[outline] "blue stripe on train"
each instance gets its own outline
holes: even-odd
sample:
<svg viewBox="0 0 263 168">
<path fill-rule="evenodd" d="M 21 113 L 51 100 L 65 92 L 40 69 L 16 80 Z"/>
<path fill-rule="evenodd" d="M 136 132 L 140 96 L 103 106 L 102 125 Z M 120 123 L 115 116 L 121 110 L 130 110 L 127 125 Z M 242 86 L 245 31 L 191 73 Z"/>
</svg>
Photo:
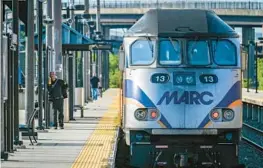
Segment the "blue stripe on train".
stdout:
<svg viewBox="0 0 263 168">
<path fill-rule="evenodd" d="M 155 105 L 145 93 L 144 91 L 131 80 L 126 79 L 125 82 L 125 91 L 124 93 L 125 97 L 134 99 L 138 101 L 147 108 L 148 107 L 158 108 Z M 160 120 L 167 128 L 172 128 L 172 127 L 164 116 L 163 114 Z"/>
<path fill-rule="evenodd" d="M 227 107 L 233 102 L 241 98 L 241 82 L 239 81 L 235 83 L 226 94 L 219 104 L 215 107 Z M 209 116 L 209 112 L 206 117 L 204 119 L 200 124 L 198 127 L 198 128 L 202 128 L 210 121 Z"/>
</svg>

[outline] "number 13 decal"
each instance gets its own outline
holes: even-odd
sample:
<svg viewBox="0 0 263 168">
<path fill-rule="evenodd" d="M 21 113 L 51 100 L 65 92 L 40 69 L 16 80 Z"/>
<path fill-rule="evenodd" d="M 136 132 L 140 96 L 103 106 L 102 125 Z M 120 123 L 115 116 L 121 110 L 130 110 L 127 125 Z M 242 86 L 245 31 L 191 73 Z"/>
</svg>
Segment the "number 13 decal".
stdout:
<svg viewBox="0 0 263 168">
<path fill-rule="evenodd" d="M 166 78 L 166 77 L 162 75 L 160 76 L 156 76 L 156 81 L 159 82 L 164 82 Z"/>
<path fill-rule="evenodd" d="M 213 83 L 214 81 L 214 80 L 213 76 L 205 76 L 204 78 L 207 84 L 208 83 Z"/>
<path fill-rule="evenodd" d="M 159 73 L 155 73 L 157 74 L 153 74 L 151 78 L 151 82 L 154 83 L 165 83 L 169 81 L 169 75 L 167 74 Z"/>
<path fill-rule="evenodd" d="M 201 75 L 199 78 L 202 83 L 217 83 L 218 81 L 218 77 L 216 75 L 208 74 L 206 75 Z"/>
</svg>

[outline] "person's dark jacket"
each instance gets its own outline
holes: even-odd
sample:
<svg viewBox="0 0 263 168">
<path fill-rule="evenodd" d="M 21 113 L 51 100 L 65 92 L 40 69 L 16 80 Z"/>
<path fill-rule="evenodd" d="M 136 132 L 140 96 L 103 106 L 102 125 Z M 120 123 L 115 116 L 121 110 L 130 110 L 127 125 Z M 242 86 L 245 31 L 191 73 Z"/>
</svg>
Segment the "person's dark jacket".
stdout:
<svg viewBox="0 0 263 168">
<path fill-rule="evenodd" d="M 48 85 L 49 96 L 49 100 L 51 101 L 55 99 L 60 99 L 67 98 L 67 90 L 68 86 L 66 82 L 65 82 L 61 79 L 55 79 L 57 80 L 50 82 L 52 83 Z"/>
<path fill-rule="evenodd" d="M 98 77 L 94 76 L 90 79 L 91 85 L 91 87 L 94 88 L 98 88 L 98 84 L 100 81 Z"/>
</svg>

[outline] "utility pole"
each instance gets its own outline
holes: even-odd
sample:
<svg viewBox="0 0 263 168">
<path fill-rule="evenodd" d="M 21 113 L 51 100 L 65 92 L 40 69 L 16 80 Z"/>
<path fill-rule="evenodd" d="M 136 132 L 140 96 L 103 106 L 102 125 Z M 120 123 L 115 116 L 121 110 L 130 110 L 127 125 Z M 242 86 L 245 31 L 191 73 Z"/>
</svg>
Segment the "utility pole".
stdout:
<svg viewBox="0 0 263 168">
<path fill-rule="evenodd" d="M 50 47 L 51 52 L 53 50 L 52 45 L 52 24 L 46 24 L 46 47 Z M 47 19 L 52 22 L 53 22 L 52 19 L 52 0 L 47 0 L 47 9 L 46 7 L 47 13 Z M 52 59 L 49 59 L 49 71 L 55 71 L 55 68 L 52 63 Z"/>
<path fill-rule="evenodd" d="M 74 74 L 75 70 L 75 65 L 74 67 L 75 62 L 75 58 L 73 52 L 70 52 L 68 55 L 68 74 L 69 72 L 68 78 L 70 79 L 69 82 L 69 120 L 74 120 L 74 107 L 75 87 L 75 80 L 76 78 Z M 75 23 L 74 8 L 74 0 L 71 0 L 70 3 L 70 17 L 72 21 L 71 23 L 71 27 L 74 28 L 75 28 Z"/>
<path fill-rule="evenodd" d="M 3 155 L 5 150 L 4 129 L 4 121 L 5 123 L 4 116 L 3 103 L 2 86 L 3 81 L 2 79 L 2 75 L 3 71 L 2 70 L 3 63 L 2 46 L 3 48 L 2 43 L 3 38 L 2 40 L 3 24 L 3 5 L 2 0 L 0 0 L 0 81 L 1 79 L 0 86 L 0 105 L 1 121 L 1 159 Z"/>
<path fill-rule="evenodd" d="M 98 62 L 98 75 L 100 82 L 100 87 L 104 86 L 103 85 L 102 72 L 102 52 L 103 51 L 99 50 L 97 52 L 98 56 L 97 54 Z"/>
<path fill-rule="evenodd" d="M 75 88 L 79 87 L 77 85 L 78 77 L 77 73 L 78 75 L 78 66 L 77 62 L 79 55 L 78 56 L 78 51 L 75 51 L 75 55 L 73 59 L 74 59 L 74 64 L 73 62 L 74 70 L 74 75 L 73 75 L 74 77 L 74 91 L 76 91 Z M 74 22 L 75 26 L 75 30 L 80 33 L 81 33 L 79 30 L 79 17 L 80 16 L 76 15 L 77 16 L 73 15 L 75 19 L 75 24 Z M 75 100 L 74 101 L 75 103 Z"/>
<path fill-rule="evenodd" d="M 79 52 L 81 53 L 80 61 L 79 64 L 78 71 L 80 75 L 79 77 L 78 75 L 79 79 L 77 81 L 78 85 L 77 83 L 77 87 L 78 87 L 82 88 L 83 86 L 83 93 L 84 91 L 83 95 L 85 93 L 84 89 L 83 78 L 83 71 L 84 51 Z M 83 19 L 80 15 L 78 24 L 79 26 L 79 30 L 78 30 L 84 37 L 85 32 L 84 34 L 84 25 L 85 27 L 83 20 Z M 82 106 L 82 100 L 81 102 L 77 102 L 80 103 Z"/>
<path fill-rule="evenodd" d="M 42 44 L 43 40 L 42 34 L 43 30 L 43 4 L 42 0 L 38 0 L 38 36 L 38 103 L 39 107 L 38 118 L 38 127 L 40 130 L 43 129 L 43 95 L 42 74 L 42 54 L 43 48 Z"/>
<path fill-rule="evenodd" d="M 47 87 L 48 83 L 48 66 L 50 54 L 51 52 L 50 53 L 50 48 L 51 47 L 47 46 L 46 47 L 44 58 L 44 108 L 45 114 L 44 112 L 45 116 L 45 125 L 46 129 L 49 129 L 50 125 L 50 104 L 48 98 L 49 96 Z"/>
<path fill-rule="evenodd" d="M 97 62 L 97 66 L 98 70 L 97 69 L 97 74 L 100 80 L 100 86 L 102 86 L 103 85 L 102 80 L 102 60 L 101 56 L 102 58 L 101 51 L 99 50 L 97 50 L 97 60 L 96 58 Z M 101 30 L 100 29 L 100 0 L 97 0 L 97 6 L 96 21 L 96 26 L 97 38 L 99 39 L 101 34 L 102 34 Z"/>
<path fill-rule="evenodd" d="M 56 76 L 61 79 L 62 79 L 63 76 L 62 71 L 62 31 L 62 26 L 61 28 L 62 23 L 61 10 L 62 7 L 61 0 L 51 0 L 52 2 L 52 15 L 54 22 L 52 33 L 52 47 L 54 51 L 52 55 L 52 70 L 55 70 L 56 72 Z M 51 119 L 53 115 L 53 110 L 51 113 Z"/>
<path fill-rule="evenodd" d="M 53 0 L 52 3 L 52 15 L 54 19 L 53 36 L 53 46 L 55 53 L 55 59 L 53 63 L 54 66 L 54 63 L 56 68 L 55 68 L 58 78 L 62 78 L 63 77 L 62 74 L 62 26 L 61 28 L 62 23 L 61 10 L 62 6 L 61 0 Z"/>
<path fill-rule="evenodd" d="M 83 82 L 85 94 L 85 102 L 88 102 L 90 97 L 90 53 L 87 51 L 85 51 L 84 54 L 84 71 L 83 75 L 84 77 Z M 89 0 L 85 0 L 85 16 L 88 16 L 84 18 L 86 19 L 87 22 L 90 18 L 89 13 Z M 90 25 L 84 25 L 83 28 L 83 33 L 86 34 L 90 33 L 89 26 Z"/>
<path fill-rule="evenodd" d="M 63 56 L 63 79 L 68 83 L 69 82 L 68 77 L 68 59 L 66 51 L 65 53 L 62 53 L 66 55 Z M 67 10 L 66 13 L 67 16 L 65 17 L 69 19 L 70 17 L 70 8 L 69 3 L 66 9 Z"/>
<path fill-rule="evenodd" d="M 35 70 L 34 69 L 35 62 L 34 47 L 35 49 L 34 42 L 34 1 L 30 0 L 28 0 L 27 3 L 27 28 L 26 51 L 26 68 L 25 72 L 26 84 L 26 98 L 25 102 L 26 106 L 25 112 L 26 116 L 26 124 L 28 121 L 29 117 L 33 111 L 34 109 L 34 74 Z"/>
<path fill-rule="evenodd" d="M 7 101 L 8 105 L 8 110 L 7 114 L 8 122 L 7 128 L 8 138 L 7 140 L 8 152 L 13 152 L 14 150 L 13 146 L 14 136 L 14 103 L 13 105 L 14 99 L 14 85 L 13 74 L 14 76 L 13 67 L 14 64 L 13 59 L 13 52 L 14 46 L 12 46 L 12 35 L 10 34 L 8 34 L 8 47 L 7 51 L 8 59 L 8 97 Z"/>
<path fill-rule="evenodd" d="M 100 29 L 100 0 L 97 0 L 97 6 L 96 19 L 96 30 L 97 32 L 101 32 Z"/>
<path fill-rule="evenodd" d="M 85 0 L 85 14 L 87 14 L 89 19 L 89 1 L 90 0 Z"/>
<path fill-rule="evenodd" d="M 104 53 L 103 57 L 105 62 L 104 63 L 104 67 L 103 65 L 104 71 L 103 71 L 104 73 L 105 78 L 104 76 L 105 81 L 104 79 L 105 83 L 104 85 L 106 90 L 107 89 L 109 88 L 109 55 L 108 51 L 104 51 Z M 109 38 L 110 29 L 107 27 L 105 27 L 103 31 L 104 37 L 107 41 Z"/>
<path fill-rule="evenodd" d="M 48 100 L 48 92 L 47 88 L 48 78 L 48 72 L 55 71 L 55 67 L 53 66 L 52 59 L 52 55 L 53 51 L 52 46 L 52 26 L 53 22 L 52 17 L 52 0 L 47 0 L 46 13 L 47 17 L 45 21 L 46 23 L 46 52 L 44 60 L 45 60 L 44 69 L 44 77 L 45 83 L 44 81 L 45 87 L 44 91 L 45 97 L 45 122 L 46 128 L 49 128 L 50 124 L 51 116 L 50 114 L 51 110 L 50 108 L 51 104 Z"/>
<path fill-rule="evenodd" d="M 74 98 L 74 91 L 73 93 L 74 86 L 74 82 L 73 80 L 69 80 L 69 107 L 69 120 L 74 120 L 74 104 L 73 100 L 74 102 L 73 96 Z M 74 55 L 73 57 L 73 52 L 69 52 L 67 53 L 68 61 L 68 66 L 69 76 L 68 74 L 69 79 L 72 79 L 74 75 L 73 74 L 73 67 L 74 69 L 73 63 L 74 65 L 73 59 Z"/>
<path fill-rule="evenodd" d="M 67 83 L 69 82 L 68 73 L 68 60 L 67 53 L 64 52 L 62 57 L 63 73 L 63 80 Z M 68 103 L 68 98 L 67 98 L 65 99 L 64 100 L 64 108 L 63 112 L 64 116 L 64 122 L 68 122 L 69 120 L 69 112 L 68 105 L 69 101 Z M 69 18 L 69 6 L 67 6 L 67 18 Z"/>
<path fill-rule="evenodd" d="M 19 143 L 19 106 L 18 108 L 19 103 L 18 82 L 18 72 L 19 48 L 19 19 L 18 14 L 19 16 L 19 11 L 18 0 L 12 0 L 12 4 L 13 20 L 13 26 L 12 42 L 14 47 L 13 54 L 13 86 L 14 92 L 13 90 L 14 101 L 13 103 L 14 107 L 13 106 L 14 113 L 14 135 L 15 145 L 18 145 Z"/>
</svg>

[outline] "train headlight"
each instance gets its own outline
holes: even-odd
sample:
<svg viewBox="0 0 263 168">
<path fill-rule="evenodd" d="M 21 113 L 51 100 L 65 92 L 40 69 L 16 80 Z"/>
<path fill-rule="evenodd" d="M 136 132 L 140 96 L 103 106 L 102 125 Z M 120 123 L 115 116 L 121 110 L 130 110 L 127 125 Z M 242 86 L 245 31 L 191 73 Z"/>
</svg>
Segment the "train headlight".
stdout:
<svg viewBox="0 0 263 168">
<path fill-rule="evenodd" d="M 156 109 L 148 109 L 148 115 L 149 113 L 148 120 L 153 121 L 159 118 L 160 114 L 158 110 Z"/>
<path fill-rule="evenodd" d="M 220 118 L 219 112 L 214 110 L 213 112 L 212 110 L 211 117 L 215 120 L 216 120 Z"/>
<path fill-rule="evenodd" d="M 156 111 L 152 111 L 151 114 L 151 118 L 153 119 L 157 118 L 157 114 L 158 115 Z"/>
<path fill-rule="evenodd" d="M 229 109 L 227 109 L 223 111 L 223 116 L 225 120 L 229 121 L 233 120 L 234 116 L 234 111 Z"/>
<path fill-rule="evenodd" d="M 217 111 L 213 111 L 215 112 L 212 112 L 212 118 L 214 119 L 218 119 L 219 117 L 219 113 Z"/>
<path fill-rule="evenodd" d="M 214 121 L 214 122 L 218 122 L 222 121 L 222 113 L 221 109 L 215 108 L 217 109 L 213 109 L 210 113 L 210 119 Z"/>
<path fill-rule="evenodd" d="M 153 121 L 157 120 L 160 116 L 160 114 L 158 110 L 159 109 L 151 108 L 141 109 L 143 108 L 139 109 L 137 109 L 134 114 L 135 118 L 140 121 Z"/>
<path fill-rule="evenodd" d="M 137 120 L 145 120 L 147 115 L 147 110 L 145 109 L 140 109 L 136 110 L 134 115 Z"/>
</svg>

